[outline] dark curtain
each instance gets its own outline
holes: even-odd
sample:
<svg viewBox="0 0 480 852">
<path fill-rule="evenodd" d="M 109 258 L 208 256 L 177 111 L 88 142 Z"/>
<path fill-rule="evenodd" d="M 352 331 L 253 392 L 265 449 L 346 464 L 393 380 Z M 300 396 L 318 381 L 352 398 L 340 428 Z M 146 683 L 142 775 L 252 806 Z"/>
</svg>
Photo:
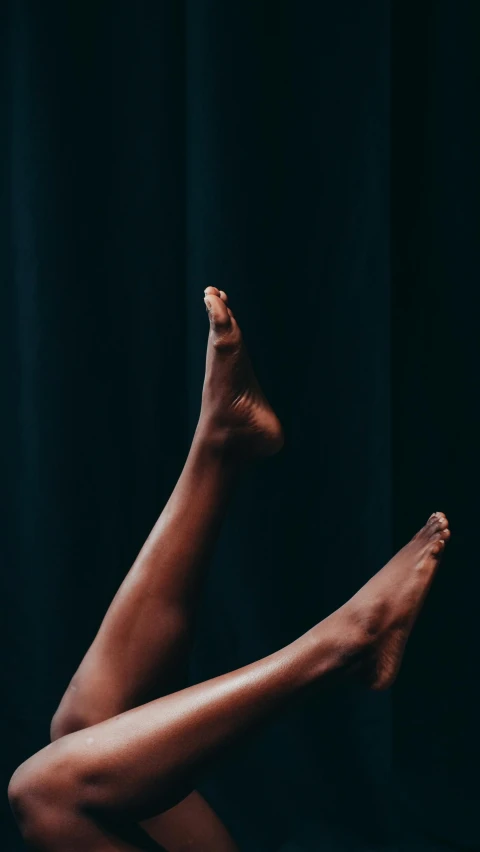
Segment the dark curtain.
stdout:
<svg viewBox="0 0 480 852">
<path fill-rule="evenodd" d="M 134 2 L 4 0 L 0 10 L 2 151 L 1 240 L 2 488 L 1 536 L 3 621 L 2 714 L 4 789 L 15 766 L 47 742 L 49 722 L 64 689 L 181 470 L 199 407 L 207 326 L 201 291 L 209 284 L 226 288 L 248 342 L 261 382 L 283 421 L 287 440 L 283 454 L 251 471 L 234 500 L 216 555 L 202 607 L 191 678 L 204 679 L 269 653 L 318 621 L 352 594 L 438 508 L 448 513 L 454 534 L 444 564 L 407 651 L 404 665 L 393 693 L 375 694 L 349 689 L 311 699 L 283 715 L 213 768 L 202 787 L 246 852 L 478 849 L 478 594 L 478 358 L 480 5 L 474 0 L 320 0 L 146 0 Z M 2 834 L 7 852 L 23 848 L 6 807 Z"/>
</svg>

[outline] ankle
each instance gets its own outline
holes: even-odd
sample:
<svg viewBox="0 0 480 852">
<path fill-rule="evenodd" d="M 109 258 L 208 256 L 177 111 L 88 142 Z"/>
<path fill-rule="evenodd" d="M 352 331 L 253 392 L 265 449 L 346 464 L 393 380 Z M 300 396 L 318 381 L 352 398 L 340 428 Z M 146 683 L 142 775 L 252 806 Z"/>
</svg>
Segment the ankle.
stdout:
<svg viewBox="0 0 480 852">
<path fill-rule="evenodd" d="M 238 444 L 234 439 L 231 429 L 212 416 L 201 412 L 194 436 L 193 445 L 194 448 L 209 457 L 215 459 L 219 458 L 224 462 L 235 464 L 241 463 L 241 455 Z"/>
<path fill-rule="evenodd" d="M 369 633 L 368 628 L 355 611 L 350 609 L 348 603 L 325 619 L 313 628 L 312 632 L 322 637 L 322 642 L 327 642 L 329 649 L 329 657 L 333 671 L 348 673 L 370 654 L 373 638 Z"/>
</svg>

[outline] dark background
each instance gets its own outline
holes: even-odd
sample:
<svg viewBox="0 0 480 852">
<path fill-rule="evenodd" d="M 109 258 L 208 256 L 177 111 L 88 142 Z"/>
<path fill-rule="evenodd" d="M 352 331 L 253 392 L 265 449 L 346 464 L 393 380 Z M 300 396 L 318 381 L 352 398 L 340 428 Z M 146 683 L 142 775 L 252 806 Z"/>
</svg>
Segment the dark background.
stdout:
<svg viewBox="0 0 480 852">
<path fill-rule="evenodd" d="M 3 614 L 2 721 L 4 789 L 16 765 L 47 742 L 50 718 L 74 669 L 91 641 L 110 601 L 173 486 L 186 454 L 200 400 L 207 327 L 201 291 L 209 284 L 226 288 L 244 331 L 262 383 L 284 422 L 287 440 L 282 456 L 263 464 L 245 480 L 229 515 L 205 596 L 192 676 L 199 680 L 259 658 L 308 628 L 351 595 L 436 509 L 447 511 L 454 532 L 445 562 L 409 646 L 397 686 L 385 695 L 344 690 L 289 711 L 211 773 L 203 788 L 246 852 L 340 852 L 377 849 L 440 850 L 479 849 L 478 618 L 479 411 L 478 402 L 479 141 L 480 4 L 473 0 L 348 0 L 311 2 L 270 0 L 156 0 L 133 2 L 4 0 L 0 13 L 2 168 L 0 243 L 2 379 L 1 558 Z M 4 797 L 3 849 L 14 852 L 22 847 Z"/>
</svg>

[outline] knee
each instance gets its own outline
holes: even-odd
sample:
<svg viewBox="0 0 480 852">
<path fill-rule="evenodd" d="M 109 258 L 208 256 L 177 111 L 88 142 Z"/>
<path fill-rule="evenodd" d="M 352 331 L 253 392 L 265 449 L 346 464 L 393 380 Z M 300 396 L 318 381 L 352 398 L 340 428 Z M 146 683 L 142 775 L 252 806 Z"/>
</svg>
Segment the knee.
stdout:
<svg viewBox="0 0 480 852">
<path fill-rule="evenodd" d="M 27 814 L 31 814 L 36 803 L 38 788 L 38 773 L 35 766 L 35 758 L 31 758 L 27 760 L 16 769 L 8 785 L 8 799 L 13 813 L 17 821 L 23 822 L 27 816 Z"/>
<path fill-rule="evenodd" d="M 8 799 L 14 816 L 24 840 L 35 848 L 50 849 L 58 848 L 63 829 L 67 825 L 71 797 L 70 793 L 74 786 L 74 780 L 68 777 L 67 767 L 63 761 L 49 751 L 53 746 L 47 747 L 23 763 L 14 773 L 8 786 Z"/>
<path fill-rule="evenodd" d="M 13 775 L 9 783 L 8 792 L 9 803 L 21 834 L 26 842 L 36 847 L 48 849 L 50 845 L 49 841 L 55 828 L 56 813 L 55 800 L 48 767 L 41 771 L 37 754 L 20 766 Z"/>
</svg>

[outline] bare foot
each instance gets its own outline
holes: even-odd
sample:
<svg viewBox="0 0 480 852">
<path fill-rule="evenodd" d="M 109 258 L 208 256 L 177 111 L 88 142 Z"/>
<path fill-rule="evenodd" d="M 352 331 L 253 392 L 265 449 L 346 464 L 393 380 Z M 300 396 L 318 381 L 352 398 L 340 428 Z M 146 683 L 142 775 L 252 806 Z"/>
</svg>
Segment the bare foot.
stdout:
<svg viewBox="0 0 480 852">
<path fill-rule="evenodd" d="M 243 341 L 241 332 L 231 310 L 225 292 L 209 286 L 205 291 L 205 302 L 209 316 L 210 326 L 206 360 L 206 371 L 203 391 L 201 419 L 215 440 L 219 437 L 246 455 L 272 455 L 283 446 L 283 434 L 281 424 L 262 392 L 256 379 Z"/>
<path fill-rule="evenodd" d="M 376 690 L 387 689 L 394 682 L 400 667 L 406 643 L 433 580 L 446 543 L 450 537 L 447 519 L 442 512 L 436 512 L 429 519 L 427 523 L 403 549 L 379 572 L 343 607 L 331 616 L 332 619 L 348 617 L 348 630 L 360 628 L 361 665 L 360 670 L 369 687 Z"/>
</svg>

